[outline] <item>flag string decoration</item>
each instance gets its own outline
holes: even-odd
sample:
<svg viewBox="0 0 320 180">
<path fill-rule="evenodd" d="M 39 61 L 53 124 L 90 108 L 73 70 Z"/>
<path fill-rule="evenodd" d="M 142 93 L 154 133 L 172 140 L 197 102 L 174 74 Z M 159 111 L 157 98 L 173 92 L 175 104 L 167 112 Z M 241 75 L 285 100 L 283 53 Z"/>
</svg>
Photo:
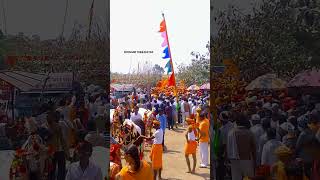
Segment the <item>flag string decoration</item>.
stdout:
<svg viewBox="0 0 320 180">
<path fill-rule="evenodd" d="M 160 24 L 160 28 L 159 32 L 161 33 L 161 37 L 163 38 L 163 42 L 161 45 L 164 49 L 163 51 L 164 55 L 161 59 L 168 60 L 165 66 L 165 67 L 167 70 L 168 79 L 167 80 L 165 85 L 169 87 L 172 86 L 176 87 L 176 84 L 172 59 L 170 47 L 168 36 L 167 28 L 165 19 L 164 14 L 162 14 L 163 18 L 162 22 Z M 176 94 L 176 88 L 175 89 L 175 96 Z"/>
</svg>

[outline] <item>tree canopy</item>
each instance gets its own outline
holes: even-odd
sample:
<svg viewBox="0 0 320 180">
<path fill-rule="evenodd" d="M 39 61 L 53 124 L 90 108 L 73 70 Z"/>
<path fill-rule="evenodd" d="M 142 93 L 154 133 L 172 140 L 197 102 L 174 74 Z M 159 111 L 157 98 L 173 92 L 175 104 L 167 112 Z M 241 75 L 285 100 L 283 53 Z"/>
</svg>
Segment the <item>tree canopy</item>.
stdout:
<svg viewBox="0 0 320 180">
<path fill-rule="evenodd" d="M 318 57 L 320 52 L 314 49 L 319 49 L 320 25 L 310 17 L 305 17 L 305 14 L 296 14 L 298 8 L 305 5 L 294 3 L 290 0 L 284 1 L 268 0 L 264 0 L 258 7 L 253 7 L 252 14 L 243 14 L 237 7 L 231 7 L 227 10 L 218 12 L 215 19 L 219 27 L 217 36 L 213 37 L 211 42 L 211 64 L 221 64 L 223 59 L 232 59 L 238 66 L 244 78 L 249 81 L 261 75 L 268 73 L 275 73 L 284 78 L 289 78 L 306 69 L 320 65 Z M 310 5 L 309 9 L 312 10 L 313 6 Z M 314 19 L 318 16 L 314 15 L 313 18 Z"/>
<path fill-rule="evenodd" d="M 177 67 L 178 68 L 178 72 L 176 76 L 177 80 L 185 82 L 186 85 L 189 86 L 194 84 L 201 85 L 209 82 L 210 75 L 210 71 L 209 50 L 209 42 L 207 45 L 208 51 L 206 54 L 202 54 L 198 52 L 191 52 L 192 60 L 191 59 L 191 64 L 187 65 L 182 64 Z"/>
</svg>

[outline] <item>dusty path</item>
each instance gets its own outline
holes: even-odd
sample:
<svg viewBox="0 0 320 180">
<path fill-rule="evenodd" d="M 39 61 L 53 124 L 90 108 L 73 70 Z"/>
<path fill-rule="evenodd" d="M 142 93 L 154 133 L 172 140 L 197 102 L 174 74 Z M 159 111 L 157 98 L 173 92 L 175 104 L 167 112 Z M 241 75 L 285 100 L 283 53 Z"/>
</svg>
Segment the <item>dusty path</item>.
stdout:
<svg viewBox="0 0 320 180">
<path fill-rule="evenodd" d="M 166 150 L 163 155 L 163 166 L 164 168 L 162 174 L 162 179 L 173 180 L 203 180 L 210 179 L 210 168 L 199 168 L 200 164 L 200 160 L 199 147 L 197 150 L 197 160 L 196 173 L 192 174 L 186 173 L 188 170 L 186 162 L 184 155 L 185 133 L 185 129 L 179 128 L 173 131 L 166 129 L 165 142 Z M 145 159 L 150 162 L 149 156 L 150 148 L 147 148 L 145 152 Z M 193 162 L 192 158 L 190 155 L 191 167 Z"/>
</svg>

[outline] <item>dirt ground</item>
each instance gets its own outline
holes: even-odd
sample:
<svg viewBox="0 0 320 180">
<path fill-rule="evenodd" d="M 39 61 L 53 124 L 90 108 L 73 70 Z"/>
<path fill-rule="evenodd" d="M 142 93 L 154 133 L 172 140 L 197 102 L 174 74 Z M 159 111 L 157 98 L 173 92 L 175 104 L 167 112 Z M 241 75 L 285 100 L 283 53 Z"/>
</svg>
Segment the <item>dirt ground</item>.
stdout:
<svg viewBox="0 0 320 180">
<path fill-rule="evenodd" d="M 184 154 L 184 145 L 186 141 L 185 136 L 185 128 L 179 128 L 174 130 L 170 130 L 166 129 L 165 138 L 165 142 L 166 150 L 163 155 L 163 167 L 162 178 L 168 180 L 203 180 L 210 179 L 210 171 L 209 167 L 207 168 L 200 168 L 200 158 L 199 147 L 197 150 L 197 158 L 196 173 L 192 174 L 186 173 L 188 170 Z M 150 150 L 151 149 L 147 147 L 145 151 L 145 156 L 144 158 L 148 161 L 150 161 L 149 156 Z M 193 163 L 192 157 L 190 155 L 191 168 Z"/>
</svg>

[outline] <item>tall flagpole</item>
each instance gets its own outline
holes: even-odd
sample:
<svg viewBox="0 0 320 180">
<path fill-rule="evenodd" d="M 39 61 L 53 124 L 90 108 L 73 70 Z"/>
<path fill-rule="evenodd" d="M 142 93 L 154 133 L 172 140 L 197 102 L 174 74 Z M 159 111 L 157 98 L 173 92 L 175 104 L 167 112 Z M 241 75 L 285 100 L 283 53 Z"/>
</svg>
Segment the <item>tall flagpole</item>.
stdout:
<svg viewBox="0 0 320 180">
<path fill-rule="evenodd" d="M 174 74 L 174 70 L 172 60 L 172 58 L 170 46 L 169 40 L 168 36 L 169 37 L 167 29 L 167 26 L 164 14 L 163 12 L 162 14 L 165 24 L 166 38 L 168 45 L 168 50 L 170 58 L 170 62 L 172 69 L 172 74 Z M 176 81 L 174 77 L 175 84 L 174 85 L 175 91 L 175 95 L 178 102 L 177 93 Z"/>
<path fill-rule="evenodd" d="M 90 41 L 91 35 L 91 30 L 92 24 L 92 20 L 94 5 L 94 0 L 93 0 L 91 6 L 90 10 L 89 23 L 88 40 L 89 39 Z"/>
<path fill-rule="evenodd" d="M 63 38 L 65 27 L 66 19 L 68 11 L 69 1 L 70 0 L 66 0 L 66 4 L 64 17 L 63 22 L 61 36 L 61 40 Z"/>
</svg>

